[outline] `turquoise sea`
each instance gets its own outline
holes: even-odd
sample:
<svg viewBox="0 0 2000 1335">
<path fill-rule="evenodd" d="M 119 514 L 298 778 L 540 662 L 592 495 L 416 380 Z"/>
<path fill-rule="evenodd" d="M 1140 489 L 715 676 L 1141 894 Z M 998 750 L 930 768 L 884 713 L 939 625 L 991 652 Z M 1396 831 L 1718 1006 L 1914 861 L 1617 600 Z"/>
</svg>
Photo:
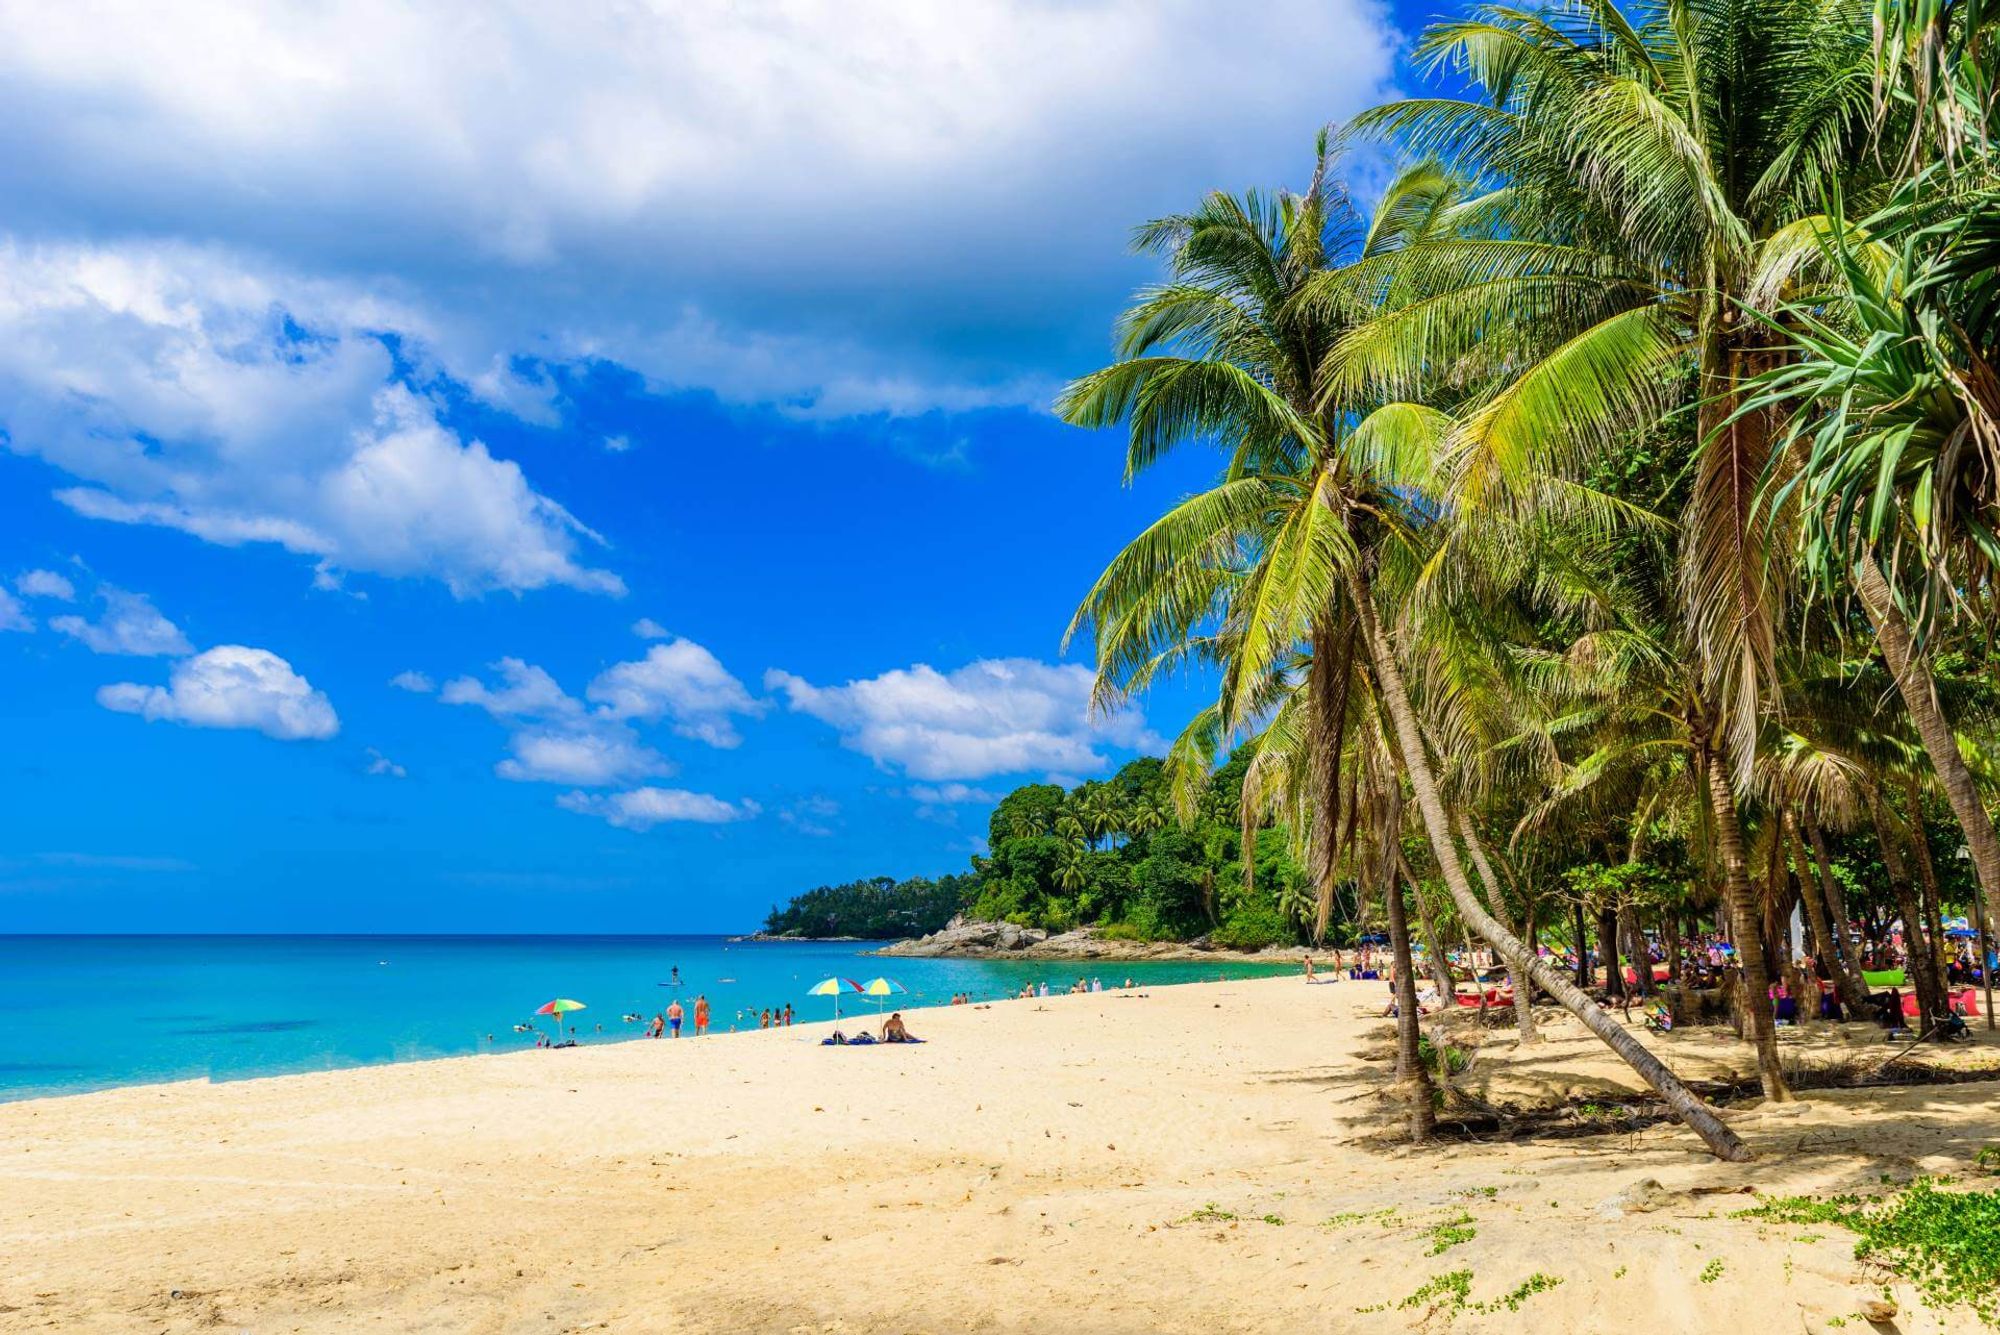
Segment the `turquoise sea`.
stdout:
<svg viewBox="0 0 2000 1335">
<path fill-rule="evenodd" d="M 890 1004 L 898 1008 L 946 1004 L 955 991 L 985 999 L 1012 994 L 1031 979 L 1063 989 L 1082 971 L 1111 987 L 1127 978 L 1148 985 L 1285 971 L 1272 966 L 1202 963 L 1121 963 L 1084 971 L 1072 964 L 869 957 L 870 943 L 754 942 L 711 936 L 0 936 L 0 973 L 10 1001 L 0 1032 L 0 1100 L 170 1080 L 231 1079 L 530 1047 L 536 1034 L 515 1032 L 517 1023 L 551 1031 L 535 1007 L 557 996 L 583 1001 L 589 1008 L 569 1018 L 583 1044 L 637 1037 L 643 1025 L 621 1020 L 629 1012 L 649 1019 L 677 995 L 689 1007 L 698 992 L 710 998 L 714 1032 L 755 1025 L 758 1010 L 792 1004 L 799 1021 L 830 1017 L 833 1003 L 806 991 L 823 977 L 892 978 L 909 990 Z M 843 999 L 843 1013 L 874 1012 L 874 999 Z M 682 987 L 662 986 L 678 967 Z"/>
</svg>

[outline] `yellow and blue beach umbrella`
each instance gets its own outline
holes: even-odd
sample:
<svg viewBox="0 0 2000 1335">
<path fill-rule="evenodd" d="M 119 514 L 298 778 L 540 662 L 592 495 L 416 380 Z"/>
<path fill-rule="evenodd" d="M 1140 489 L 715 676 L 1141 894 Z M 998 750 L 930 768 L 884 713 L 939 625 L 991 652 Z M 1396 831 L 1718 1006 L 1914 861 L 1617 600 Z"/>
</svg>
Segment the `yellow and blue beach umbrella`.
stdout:
<svg viewBox="0 0 2000 1335">
<path fill-rule="evenodd" d="M 867 995 L 878 998 L 878 1012 L 885 1007 L 886 1003 L 883 999 L 896 994 L 907 994 L 907 989 L 899 983 L 885 977 L 877 977 L 865 985 L 862 990 Z"/>
<path fill-rule="evenodd" d="M 839 996 L 846 992 L 860 993 L 864 991 L 861 985 L 853 980 L 836 977 L 829 977 L 816 984 L 808 990 L 808 995 L 822 995 L 834 997 L 834 1018 L 839 1019 Z"/>
</svg>

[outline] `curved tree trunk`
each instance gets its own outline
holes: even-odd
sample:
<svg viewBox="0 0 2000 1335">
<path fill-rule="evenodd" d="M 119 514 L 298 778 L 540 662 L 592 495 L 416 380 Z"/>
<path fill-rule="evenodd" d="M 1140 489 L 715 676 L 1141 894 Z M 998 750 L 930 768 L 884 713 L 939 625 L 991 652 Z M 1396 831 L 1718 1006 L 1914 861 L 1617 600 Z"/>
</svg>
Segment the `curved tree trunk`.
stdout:
<svg viewBox="0 0 2000 1335">
<path fill-rule="evenodd" d="M 1515 925 L 1506 912 L 1504 897 L 1493 867 L 1468 813 L 1461 811 L 1459 815 L 1459 832 L 1477 871 L 1486 888 L 1495 915 L 1511 932 Z M 1509 985 L 1514 994 L 1514 1006 L 1519 1040 L 1524 1043 L 1538 1042 L 1532 1006 L 1532 981 L 1509 965 L 1508 970 Z M 1524 943 L 1532 950 L 1535 945 L 1532 929 L 1523 933 Z M 1532 925 L 1532 907 L 1527 920 Z"/>
<path fill-rule="evenodd" d="M 1789 811 L 1783 816 L 1799 862 L 1801 894 L 1819 955 L 1842 1003 L 1856 1018 L 1865 1015 L 1866 988 L 1856 968 L 1850 969 L 1851 942 L 1847 940 L 1846 925 L 1830 916 L 1828 909 L 1830 898 L 1824 889 L 1830 873 L 1824 863 L 1809 854 L 1799 829 L 1800 821 Z M 1814 835 L 1816 846 L 1824 846 L 1815 825 Z"/>
<path fill-rule="evenodd" d="M 1762 915 L 1747 873 L 1738 808 L 1720 757 L 1712 746 L 1702 748 L 1724 877 L 1733 942 L 1743 983 L 1738 1002 L 1750 1021 L 1752 1039 L 1756 1049 L 1760 1083 L 1766 1097 L 1777 1102 L 1792 1098 L 1780 1063 L 1762 927 Z"/>
<path fill-rule="evenodd" d="M 1375 612 L 1367 580 L 1359 570 L 1350 570 L 1348 580 L 1362 639 L 1384 712 L 1393 726 L 1398 758 L 1408 778 L 1444 881 L 1463 921 L 1492 945 L 1510 967 L 1520 970 L 1573 1014 L 1632 1067 L 1675 1113 L 1721 1159 L 1741 1162 L 1754 1157 L 1737 1135 L 1638 1039 L 1559 972 L 1540 959 L 1482 908 L 1465 875 L 1403 676 Z"/>
<path fill-rule="evenodd" d="M 1420 1058 L 1420 1013 L 1417 1006 L 1414 964 L 1411 953 L 1403 885 L 1398 873 L 1397 859 L 1388 851 L 1398 843 L 1396 829 L 1400 822 L 1387 822 L 1391 827 L 1385 834 L 1381 865 L 1386 913 L 1395 973 L 1393 993 L 1396 1002 L 1398 1042 L 1397 1075 L 1409 1098 L 1411 1139 L 1419 1143 L 1429 1140 L 1434 1122 L 1433 1089 L 1430 1074 Z"/>
<path fill-rule="evenodd" d="M 1905 774 L 1905 790 L 1908 813 L 1906 822 L 1922 895 L 1921 906 L 1929 935 L 1935 974 L 1942 986 L 1947 975 L 1947 956 L 1941 906 L 1941 896 L 1922 814 L 1922 797 L 1917 778 L 1912 774 Z"/>
<path fill-rule="evenodd" d="M 1407 879 L 1416 903 L 1427 955 L 1426 966 L 1443 1002 L 1451 1004 L 1455 989 L 1433 907 L 1404 862 L 1399 856 L 1398 863 L 1403 876 Z"/>
<path fill-rule="evenodd" d="M 1824 833 L 1816 821 L 1807 820 L 1807 832 L 1817 865 L 1820 885 L 1825 896 L 1845 978 L 1843 998 L 1850 1006 L 1860 1006 L 1853 1018 L 1865 1018 L 1867 989 L 1862 975 L 1862 961 L 1852 933 L 1852 920 L 1847 911 L 1843 889 L 1832 871 L 1831 859 L 1824 840 Z"/>
<path fill-rule="evenodd" d="M 1927 655 L 1919 649 L 1871 550 L 1855 563 L 1855 582 L 1880 647 L 1943 790 L 1963 831 L 1988 915 L 1993 915 L 2000 900 L 2000 839 L 1942 709 Z"/>
<path fill-rule="evenodd" d="M 1312 935 L 1315 946 L 1323 943 L 1336 901 L 1340 821 L 1340 762 L 1346 731 L 1346 716 L 1354 648 L 1353 626 L 1350 621 L 1338 634 L 1323 626 L 1313 636 L 1313 653 L 1308 682 L 1314 734 L 1311 755 L 1313 817 L 1310 842 L 1311 872 L 1316 888 L 1316 906 Z M 1247 869 L 1251 855 L 1246 847 L 1245 864 Z"/>
<path fill-rule="evenodd" d="M 1919 1011 L 1917 1030 L 1921 1034 L 1929 1027 L 1942 1001 L 1942 992 L 1935 959 L 1929 947 L 1921 910 L 1888 813 L 1878 791 L 1870 785 L 1866 793 L 1867 805 L 1891 884 L 1891 889 L 1903 926 L 1908 978 L 1917 994 Z"/>
</svg>

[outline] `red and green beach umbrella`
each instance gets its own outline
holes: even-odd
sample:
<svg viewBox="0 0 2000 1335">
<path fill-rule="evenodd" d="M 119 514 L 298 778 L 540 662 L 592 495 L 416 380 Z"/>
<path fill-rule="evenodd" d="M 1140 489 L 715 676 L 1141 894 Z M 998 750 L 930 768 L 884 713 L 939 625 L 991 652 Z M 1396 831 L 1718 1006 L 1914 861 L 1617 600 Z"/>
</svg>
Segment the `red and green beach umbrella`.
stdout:
<svg viewBox="0 0 2000 1335">
<path fill-rule="evenodd" d="M 566 1014 L 587 1009 L 585 1003 L 567 998 L 557 998 L 546 1003 L 537 1009 L 536 1014 L 554 1017 L 556 1022 L 557 1040 L 561 1041 L 563 1029 L 562 1018 Z"/>
</svg>

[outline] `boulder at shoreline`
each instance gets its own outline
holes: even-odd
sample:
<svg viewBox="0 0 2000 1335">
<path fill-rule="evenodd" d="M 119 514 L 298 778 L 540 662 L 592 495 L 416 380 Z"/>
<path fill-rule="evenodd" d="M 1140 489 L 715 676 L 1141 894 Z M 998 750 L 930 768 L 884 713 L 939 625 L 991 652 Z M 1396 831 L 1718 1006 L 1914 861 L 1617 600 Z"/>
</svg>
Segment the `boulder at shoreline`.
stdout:
<svg viewBox="0 0 2000 1335">
<path fill-rule="evenodd" d="M 871 954 L 898 957 L 1007 958 L 1029 960 L 1216 960 L 1280 963 L 1299 960 L 1311 952 L 1303 946 L 1272 947 L 1252 953 L 1215 947 L 1206 937 L 1187 942 L 1141 941 L 1106 937 L 1087 927 L 1052 935 L 1044 930 L 1011 923 L 955 919 L 939 932 L 887 945 Z"/>
</svg>

